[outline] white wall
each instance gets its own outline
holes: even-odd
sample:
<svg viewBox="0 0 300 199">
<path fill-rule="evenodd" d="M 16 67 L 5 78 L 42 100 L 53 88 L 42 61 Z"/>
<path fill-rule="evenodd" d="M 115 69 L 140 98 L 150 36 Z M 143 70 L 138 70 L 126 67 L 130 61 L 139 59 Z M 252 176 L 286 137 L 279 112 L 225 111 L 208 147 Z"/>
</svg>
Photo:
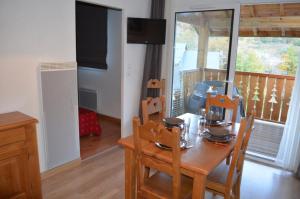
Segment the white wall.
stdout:
<svg viewBox="0 0 300 199">
<path fill-rule="evenodd" d="M 14 111 L 18 110 L 35 117 L 40 121 L 38 128 L 38 140 L 41 170 L 45 169 L 43 134 L 41 126 L 40 97 L 38 69 L 40 62 L 50 62 L 71 61 L 75 60 L 75 6 L 74 2 L 67 0 L 62 1 L 60 0 L 30 0 L 26 1 L 20 0 L 0 0 L 0 84 L 0 113 Z"/>
<path fill-rule="evenodd" d="M 38 67 L 40 62 L 67 62 L 76 60 L 75 35 L 75 0 L 1 0 L 0 3 L 0 93 L 0 113 L 18 110 L 35 117 L 40 121 L 38 128 L 38 139 L 41 170 L 46 170 L 45 165 L 45 150 L 44 148 L 41 112 L 41 103 Z M 126 21 L 128 16 L 133 17 L 148 17 L 150 12 L 150 0 L 93 0 L 92 2 L 101 4 L 110 7 L 114 7 L 123 9 L 122 29 L 122 57 L 123 61 L 122 74 L 122 110 L 121 114 L 122 122 L 122 137 L 131 134 L 131 120 L 133 116 L 138 114 L 138 109 L 142 71 L 144 63 L 145 45 L 130 45 L 126 43 Z"/>
<path fill-rule="evenodd" d="M 110 116 L 116 118 L 121 118 L 121 80 L 122 58 L 122 48 L 121 50 L 122 42 L 122 12 L 110 9 L 108 11 L 108 26 L 107 61 L 108 69 L 106 70 L 85 68 L 80 68 L 78 72 L 78 84 L 79 88 L 95 89 L 99 95 L 97 105 L 98 109 L 98 113 Z"/>
</svg>

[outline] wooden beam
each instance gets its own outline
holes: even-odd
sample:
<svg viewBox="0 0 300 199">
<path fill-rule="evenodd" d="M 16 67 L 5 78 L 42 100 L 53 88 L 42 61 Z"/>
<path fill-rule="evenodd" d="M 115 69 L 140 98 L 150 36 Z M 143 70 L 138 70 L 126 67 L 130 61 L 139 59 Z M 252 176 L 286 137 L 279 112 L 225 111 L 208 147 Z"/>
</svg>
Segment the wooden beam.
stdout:
<svg viewBox="0 0 300 199">
<path fill-rule="evenodd" d="M 252 27 L 261 28 L 299 28 L 300 26 L 300 16 L 295 17 L 293 16 L 287 16 L 283 17 L 257 17 L 241 18 L 240 25 L 240 27 L 245 28 L 254 28 Z"/>
<path fill-rule="evenodd" d="M 198 31 L 196 32 L 199 32 L 198 37 L 198 50 L 197 63 L 197 67 L 200 68 L 205 68 L 206 66 L 207 60 L 208 46 L 209 32 L 208 25 L 207 23 L 202 26 L 198 26 Z"/>
<path fill-rule="evenodd" d="M 281 34 L 284 38 L 285 36 L 285 28 L 281 28 Z"/>
<path fill-rule="evenodd" d="M 250 14 L 252 18 L 255 17 L 256 17 L 255 7 L 254 6 L 256 5 L 253 5 L 249 7 L 250 11 Z M 257 29 L 258 28 L 254 27 L 252 29 L 254 35 L 257 36 Z"/>
<path fill-rule="evenodd" d="M 280 4 L 280 16 L 285 16 L 284 7 L 284 5 L 282 4 Z"/>
<path fill-rule="evenodd" d="M 212 30 L 211 32 L 210 30 L 210 36 L 221 36 L 219 37 L 224 36 L 222 37 L 226 36 L 229 36 L 229 32 L 227 30 L 221 31 L 216 31 Z"/>
<path fill-rule="evenodd" d="M 300 16 L 294 17 L 296 16 L 275 16 L 273 17 L 247 17 L 241 18 L 240 23 L 240 27 L 244 29 L 246 28 L 248 29 L 257 28 L 255 29 L 264 28 L 300 28 Z M 178 20 L 183 22 L 192 24 L 198 26 L 203 26 L 203 24 L 207 22 L 209 23 L 209 27 L 212 29 L 219 28 L 227 29 L 230 24 L 231 21 L 228 19 L 212 18 L 206 19 L 206 22 L 201 18 L 183 17 L 179 17 Z"/>
<path fill-rule="evenodd" d="M 285 14 L 284 9 L 284 5 L 282 4 L 278 5 L 280 6 L 280 15 L 282 18 Z M 281 27 L 281 34 L 284 38 L 285 34 L 285 28 Z"/>
<path fill-rule="evenodd" d="M 254 5 L 250 6 L 249 5 L 249 9 L 250 11 L 251 17 L 256 17 L 256 14 Z"/>
<path fill-rule="evenodd" d="M 178 21 L 185 23 L 191 24 L 197 26 L 203 26 L 205 21 L 203 17 L 204 16 L 200 16 L 186 15 L 188 16 L 184 15 L 178 15 L 176 19 Z"/>
<path fill-rule="evenodd" d="M 253 30 L 253 35 L 256 36 L 257 36 L 258 32 L 256 28 L 253 28 L 252 32 Z"/>
<path fill-rule="evenodd" d="M 287 5 L 283 4 L 277 4 L 276 12 L 274 11 L 267 17 L 260 17 L 259 13 L 261 9 L 260 5 L 252 6 L 246 6 L 248 14 L 241 18 L 240 23 L 240 36 L 261 36 L 290 37 L 294 37 L 299 36 L 300 22 L 300 16 L 291 16 L 295 14 L 289 12 Z M 201 15 L 180 15 L 177 19 L 186 23 L 192 24 L 195 26 L 203 26 L 207 23 L 208 31 L 210 36 L 228 36 L 228 30 L 231 21 L 230 18 L 224 16 L 229 16 L 227 15 L 211 17 L 207 16 L 205 17 L 202 13 L 198 13 Z M 266 6 L 265 16 L 269 11 Z M 274 6 L 269 9 L 275 9 Z M 249 33 L 250 30 L 253 33 Z M 259 10 L 255 8 L 260 8 Z"/>
<path fill-rule="evenodd" d="M 300 37 L 300 31 L 293 31 L 285 30 L 284 35 L 284 36 L 282 35 L 282 31 L 281 30 L 275 31 L 258 31 L 256 36 L 252 33 L 254 32 L 250 30 L 240 30 L 239 32 L 239 36 L 241 37 Z M 216 32 L 212 34 L 216 34 L 214 35 L 218 36 L 223 33 L 216 33 Z"/>
</svg>

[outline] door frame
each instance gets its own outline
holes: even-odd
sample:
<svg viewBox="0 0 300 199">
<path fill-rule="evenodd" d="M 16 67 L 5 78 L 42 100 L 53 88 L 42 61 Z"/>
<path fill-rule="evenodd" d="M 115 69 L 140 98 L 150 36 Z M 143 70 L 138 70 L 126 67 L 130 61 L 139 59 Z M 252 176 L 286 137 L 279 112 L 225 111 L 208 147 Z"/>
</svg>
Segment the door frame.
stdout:
<svg viewBox="0 0 300 199">
<path fill-rule="evenodd" d="M 181 6 L 177 8 L 170 5 L 170 11 L 168 28 L 169 32 L 166 33 L 170 36 L 168 37 L 166 49 L 169 49 L 165 56 L 166 61 L 165 62 L 166 69 L 165 78 L 167 79 L 166 84 L 166 112 L 169 116 L 171 112 L 172 98 L 173 70 L 173 66 L 175 43 L 176 13 L 181 12 L 186 12 L 209 11 L 215 11 L 219 10 L 232 9 L 234 14 L 233 18 L 232 31 L 232 36 L 230 45 L 231 47 L 230 52 L 228 82 L 229 80 L 227 95 L 232 96 L 233 85 L 235 73 L 235 68 L 237 53 L 239 32 L 240 10 L 240 3 L 229 3 L 225 4 L 219 3 L 205 3 L 201 4 Z"/>
<path fill-rule="evenodd" d="M 120 83 L 120 90 L 117 92 L 120 92 L 121 107 L 120 114 L 120 138 L 125 137 L 126 137 L 124 127 L 124 121 L 123 117 L 124 113 L 124 92 L 125 78 L 124 80 L 125 74 L 125 54 L 126 38 L 126 34 L 123 33 L 126 32 L 127 25 L 127 14 L 126 9 L 119 5 L 114 5 L 110 3 L 105 3 L 97 2 L 94 0 L 76 0 L 75 3 L 78 2 L 76 1 L 81 2 L 103 7 L 120 12 L 121 14 L 120 23 L 121 21 L 121 33 L 120 37 L 121 41 L 120 46 L 120 52 L 121 50 L 120 57 L 121 62 L 120 69 L 121 76 Z M 81 155 L 80 141 L 79 128 L 79 115 L 78 117 L 77 125 L 78 129 L 78 144 L 79 156 L 82 160 Z M 78 75 L 80 69 L 77 66 L 77 92 L 79 88 L 79 73 Z M 96 71 L 100 69 L 88 68 L 81 68 L 81 70 L 85 70 Z M 77 93 L 78 98 L 77 109 L 78 111 L 79 109 L 79 93 Z M 74 18 L 75 22 L 75 28 L 76 26 L 76 17 Z M 76 9 L 76 3 L 75 5 L 75 11 Z M 105 69 L 108 70 L 110 69 Z"/>
</svg>

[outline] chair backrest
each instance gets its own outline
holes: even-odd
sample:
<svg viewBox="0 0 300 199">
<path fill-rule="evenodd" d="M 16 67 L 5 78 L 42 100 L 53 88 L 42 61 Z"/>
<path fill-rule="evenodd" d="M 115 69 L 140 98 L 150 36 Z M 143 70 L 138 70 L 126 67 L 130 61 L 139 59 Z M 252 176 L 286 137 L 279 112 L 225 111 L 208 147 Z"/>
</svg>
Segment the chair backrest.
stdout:
<svg viewBox="0 0 300 199">
<path fill-rule="evenodd" d="M 254 120 L 255 116 L 256 115 L 252 114 L 247 117 L 248 118 L 247 122 L 246 133 L 243 141 L 242 144 L 239 156 L 238 157 L 238 161 L 236 167 L 238 172 L 242 172 L 245 156 L 249 141 L 251 135 L 254 128 L 253 126 L 254 124 Z"/>
<path fill-rule="evenodd" d="M 150 119 L 156 121 L 161 121 L 165 116 L 166 105 L 165 104 L 165 96 L 161 96 L 159 97 L 153 98 L 149 97 L 145 100 L 142 100 L 142 111 L 143 123 L 147 123 Z"/>
<path fill-rule="evenodd" d="M 232 119 L 231 117 L 232 123 L 234 123 L 236 122 L 238 106 L 239 104 L 239 97 L 235 97 L 234 99 L 231 99 L 226 95 L 217 94 L 216 96 L 212 96 L 212 95 L 208 93 L 207 95 L 206 102 L 206 112 L 207 114 L 212 106 L 219 107 L 232 110 Z"/>
<path fill-rule="evenodd" d="M 179 128 L 173 128 L 172 131 L 167 130 L 162 124 L 151 121 L 141 125 L 140 120 L 137 116 L 133 120 L 134 142 L 135 147 L 136 151 L 137 171 L 137 187 L 138 191 L 142 189 L 140 189 L 143 185 L 145 180 L 143 171 L 145 167 L 154 169 L 165 173 L 172 176 L 173 186 L 173 198 L 175 199 L 179 198 L 180 189 L 181 185 L 180 164 L 181 159 L 180 144 L 180 132 Z M 151 156 L 144 153 L 144 146 L 148 145 L 144 143 L 154 143 L 156 142 L 168 146 L 172 147 L 172 163 L 163 162 L 155 158 L 155 156 Z M 148 194 L 151 194 L 151 190 L 149 190 Z"/>
<path fill-rule="evenodd" d="M 240 125 L 237 137 L 236 138 L 236 143 L 233 152 L 232 159 L 230 165 L 228 176 L 227 175 L 226 187 L 231 188 L 233 184 L 233 178 L 235 171 L 240 176 L 242 172 L 245 155 L 248 144 L 253 127 L 254 119 L 254 117 L 255 116 L 251 115 L 247 117 L 242 119 Z"/>
<path fill-rule="evenodd" d="M 157 80 L 159 79 L 150 79 L 147 83 L 147 89 L 159 89 L 159 96 L 165 95 L 165 79 Z"/>
</svg>

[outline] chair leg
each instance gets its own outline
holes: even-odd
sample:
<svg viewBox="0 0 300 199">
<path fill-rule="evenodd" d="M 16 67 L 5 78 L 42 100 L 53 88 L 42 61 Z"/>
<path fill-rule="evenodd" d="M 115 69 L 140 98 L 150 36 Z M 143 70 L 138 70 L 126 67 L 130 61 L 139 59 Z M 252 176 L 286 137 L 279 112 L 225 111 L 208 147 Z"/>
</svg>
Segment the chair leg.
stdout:
<svg viewBox="0 0 300 199">
<path fill-rule="evenodd" d="M 235 185 L 235 197 L 236 199 L 240 199 L 240 190 L 241 180 L 241 176 L 239 176 Z"/>
<path fill-rule="evenodd" d="M 231 194 L 229 193 L 225 193 L 224 195 L 224 199 L 231 199 Z"/>
<path fill-rule="evenodd" d="M 237 186 L 235 183 L 232 188 L 233 198 L 236 199 L 237 197 Z"/>
<path fill-rule="evenodd" d="M 212 193 L 213 197 L 214 198 L 218 195 L 214 192 Z"/>
<path fill-rule="evenodd" d="M 229 156 L 227 156 L 226 161 L 226 165 L 229 165 L 230 163 L 230 161 L 231 157 Z"/>
<path fill-rule="evenodd" d="M 229 165 L 230 163 L 231 157 L 231 153 L 227 156 L 226 161 L 226 165 Z"/>
<path fill-rule="evenodd" d="M 150 172 L 150 168 L 149 167 L 145 167 L 144 174 L 144 178 L 146 178 L 144 179 L 149 178 Z"/>
<path fill-rule="evenodd" d="M 137 192 L 136 199 L 143 199 L 141 194 L 138 190 Z"/>
</svg>

